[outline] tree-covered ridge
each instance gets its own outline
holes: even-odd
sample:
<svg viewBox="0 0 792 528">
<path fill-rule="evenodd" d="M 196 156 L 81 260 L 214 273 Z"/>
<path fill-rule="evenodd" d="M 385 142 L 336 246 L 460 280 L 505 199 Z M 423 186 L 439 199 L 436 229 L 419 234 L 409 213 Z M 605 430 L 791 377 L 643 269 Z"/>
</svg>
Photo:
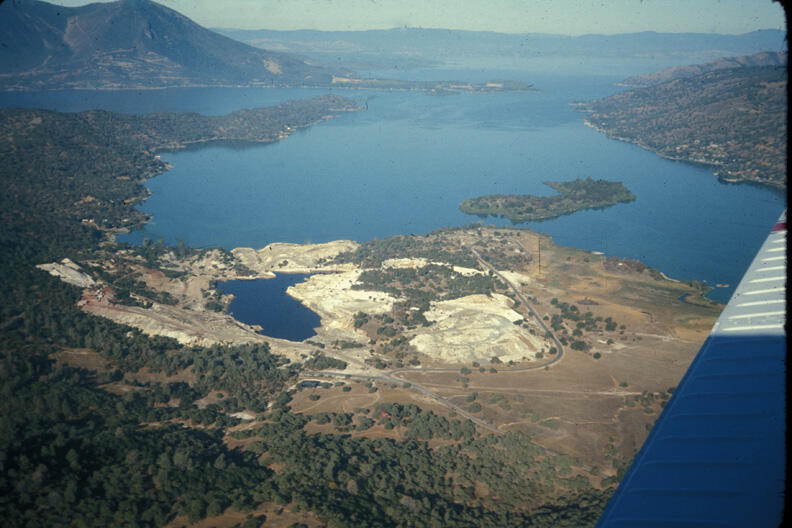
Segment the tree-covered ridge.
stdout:
<svg viewBox="0 0 792 528">
<path fill-rule="evenodd" d="M 468 226 L 438 229 L 425 235 L 396 235 L 381 239 L 373 239 L 363 243 L 353 251 L 340 253 L 333 259 L 333 263 L 354 263 L 363 268 L 379 268 L 387 259 L 410 258 L 424 259 L 430 262 L 466 268 L 478 269 L 479 264 L 469 247 L 458 239 L 457 233 L 471 228 L 481 232 L 481 225 L 473 223 Z M 531 256 L 509 254 L 500 248 L 491 247 L 482 242 L 475 242 L 476 249 L 482 257 L 503 269 L 520 266 Z M 511 234 L 496 232 L 496 236 L 508 236 Z"/>
<path fill-rule="evenodd" d="M 344 97 L 332 95 L 322 95 L 306 100 L 298 100 L 288 101 L 275 106 L 238 110 L 226 115 L 218 116 L 205 116 L 194 113 L 181 113 L 173 112 L 149 114 L 133 120 L 135 132 L 139 134 L 149 134 L 150 138 L 159 148 L 163 146 L 179 148 L 189 144 L 213 141 L 231 141 L 270 142 L 284 138 L 296 129 L 309 126 L 344 112 L 358 111 L 363 109 L 357 103 Z"/>
<path fill-rule="evenodd" d="M 636 197 L 620 182 L 612 182 L 604 180 L 594 180 L 589 178 L 565 182 L 544 182 L 560 194 L 553 196 L 517 195 L 487 195 L 465 200 L 460 205 L 460 210 L 466 214 L 486 215 L 490 214 L 503 216 L 515 223 L 550 219 L 584 209 L 602 208 L 619 203 L 634 201 Z"/>
<path fill-rule="evenodd" d="M 379 268 L 387 259 L 402 258 L 418 258 L 465 267 L 476 268 L 477 264 L 476 260 L 468 250 L 458 244 L 451 243 L 441 230 L 425 236 L 413 235 L 397 235 L 381 239 L 373 239 L 363 243 L 353 251 L 341 253 L 333 259 L 335 263 L 346 263 L 353 262 L 364 268 Z"/>
<path fill-rule="evenodd" d="M 99 111 L 60 113 L 41 110 L 0 109 L 0 174 L 4 187 L 0 200 L 0 244 L 15 251 L 34 246 L 48 254 L 47 258 L 63 258 L 65 245 L 82 249 L 92 247 L 101 237 L 101 231 L 138 226 L 147 218 L 133 207 L 147 196 L 143 181 L 165 171 L 167 165 L 154 156 L 155 150 L 181 148 L 192 143 L 226 140 L 268 142 L 282 139 L 298 128 L 308 126 L 343 112 L 361 109 L 353 101 L 337 96 L 321 96 L 308 100 L 287 102 L 277 106 L 238 111 L 224 116 L 205 116 L 193 113 L 160 113 L 138 116 Z M 46 251 L 49 243 L 61 247 L 56 251 Z"/>
<path fill-rule="evenodd" d="M 727 180 L 756 182 L 783 189 L 786 185 L 787 105 L 787 73 L 784 65 L 716 70 L 643 88 L 622 92 L 598 101 L 582 104 L 579 109 L 590 113 L 586 122 L 613 138 L 634 143 L 667 158 L 711 165 L 720 177 Z"/>
<path fill-rule="evenodd" d="M 731 69 L 746 67 L 781 66 L 785 66 L 787 62 L 787 51 L 776 52 L 772 51 L 764 51 L 753 55 L 743 56 L 718 58 L 704 64 L 671 67 L 651 73 L 632 76 L 622 81 L 619 85 L 631 87 L 643 87 L 658 84 L 676 79 L 687 78 L 718 70 Z"/>
</svg>

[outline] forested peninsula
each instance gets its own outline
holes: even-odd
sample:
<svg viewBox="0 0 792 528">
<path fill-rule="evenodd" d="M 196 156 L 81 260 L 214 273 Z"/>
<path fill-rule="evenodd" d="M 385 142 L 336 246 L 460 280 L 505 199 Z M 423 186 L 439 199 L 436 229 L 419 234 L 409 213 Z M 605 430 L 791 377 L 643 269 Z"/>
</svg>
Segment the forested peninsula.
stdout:
<svg viewBox="0 0 792 528">
<path fill-rule="evenodd" d="M 690 76 L 676 78 L 647 87 L 622 92 L 600 100 L 580 104 L 579 109 L 588 113 L 585 123 L 613 138 L 633 143 L 669 159 L 698 163 L 711 166 L 722 180 L 754 182 L 780 189 L 786 188 L 787 106 L 787 73 L 785 65 L 772 66 L 746 66 L 720 69 L 702 68 L 703 73 L 691 72 Z"/>
<path fill-rule="evenodd" d="M 460 210 L 465 213 L 479 215 L 500 215 L 516 223 L 549 219 L 581 210 L 606 207 L 611 205 L 633 201 L 636 197 L 620 182 L 612 182 L 604 180 L 594 180 L 589 178 L 565 182 L 544 182 L 559 193 L 554 196 L 517 195 L 498 194 L 481 196 L 463 201 L 460 205 Z"/>
</svg>

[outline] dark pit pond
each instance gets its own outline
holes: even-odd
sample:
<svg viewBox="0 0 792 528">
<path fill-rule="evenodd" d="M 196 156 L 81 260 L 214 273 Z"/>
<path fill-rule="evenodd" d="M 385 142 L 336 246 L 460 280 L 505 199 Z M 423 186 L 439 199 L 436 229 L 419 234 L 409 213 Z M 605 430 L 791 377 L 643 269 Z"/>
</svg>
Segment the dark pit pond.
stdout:
<svg viewBox="0 0 792 528">
<path fill-rule="evenodd" d="M 217 289 L 226 294 L 231 294 L 235 296 L 228 308 L 228 313 L 241 322 L 253 325 L 259 325 L 262 329 L 259 333 L 266 336 L 294 341 L 302 341 L 317 334 L 314 329 L 321 325 L 319 316 L 286 293 L 288 287 L 304 281 L 310 275 L 302 274 L 278 274 L 272 279 L 217 281 Z"/>
</svg>

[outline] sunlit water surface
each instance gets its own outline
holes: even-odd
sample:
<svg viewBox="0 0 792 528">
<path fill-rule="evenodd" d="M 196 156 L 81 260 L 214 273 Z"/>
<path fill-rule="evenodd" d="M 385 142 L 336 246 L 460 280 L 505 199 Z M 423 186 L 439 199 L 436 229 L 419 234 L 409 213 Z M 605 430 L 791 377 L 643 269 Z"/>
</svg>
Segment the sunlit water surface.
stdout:
<svg viewBox="0 0 792 528">
<path fill-rule="evenodd" d="M 271 242 L 322 242 L 338 239 L 364 240 L 404 233 L 425 233 L 441 227 L 465 225 L 479 219 L 461 213 L 457 207 L 463 199 L 484 194 L 507 193 L 553 194 L 542 182 L 588 177 L 622 181 L 637 197 L 637 201 L 594 211 L 584 211 L 547 221 L 522 224 L 551 236 L 560 244 L 640 260 L 676 279 L 692 279 L 731 286 L 713 290 L 710 297 L 725 303 L 785 204 L 784 195 L 761 187 L 719 183 L 709 169 L 667 160 L 629 144 L 613 140 L 585 126 L 581 115 L 568 103 L 606 96 L 620 89 L 612 84 L 625 76 L 579 75 L 479 70 L 442 71 L 443 77 L 477 81 L 504 78 L 533 82 L 540 92 L 433 96 L 420 93 L 303 89 L 184 89 L 112 92 L 55 92 L 0 95 L 1 106 L 24 106 L 76 111 L 95 107 L 130 113 L 172 110 L 216 114 L 332 92 L 358 100 L 368 111 L 347 114 L 296 133 L 284 141 L 267 145 L 216 144 L 161 154 L 174 168 L 147 183 L 153 194 L 140 208 L 154 216 L 145 229 L 120 238 L 137 244 L 145 238 L 187 242 L 190 246 L 262 247 Z M 488 218 L 485 222 L 508 226 L 507 220 Z"/>
</svg>

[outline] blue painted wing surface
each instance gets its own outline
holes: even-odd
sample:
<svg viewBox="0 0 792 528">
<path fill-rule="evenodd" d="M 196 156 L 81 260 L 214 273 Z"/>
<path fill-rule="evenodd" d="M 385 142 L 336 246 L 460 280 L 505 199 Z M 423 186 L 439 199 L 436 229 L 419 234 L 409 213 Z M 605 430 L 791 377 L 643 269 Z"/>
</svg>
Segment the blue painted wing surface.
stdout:
<svg viewBox="0 0 792 528">
<path fill-rule="evenodd" d="M 635 459 L 598 522 L 597 528 L 690 528 L 695 527 L 776 528 L 782 521 L 785 486 L 785 384 L 786 216 L 784 212 L 752 263 Z"/>
</svg>

